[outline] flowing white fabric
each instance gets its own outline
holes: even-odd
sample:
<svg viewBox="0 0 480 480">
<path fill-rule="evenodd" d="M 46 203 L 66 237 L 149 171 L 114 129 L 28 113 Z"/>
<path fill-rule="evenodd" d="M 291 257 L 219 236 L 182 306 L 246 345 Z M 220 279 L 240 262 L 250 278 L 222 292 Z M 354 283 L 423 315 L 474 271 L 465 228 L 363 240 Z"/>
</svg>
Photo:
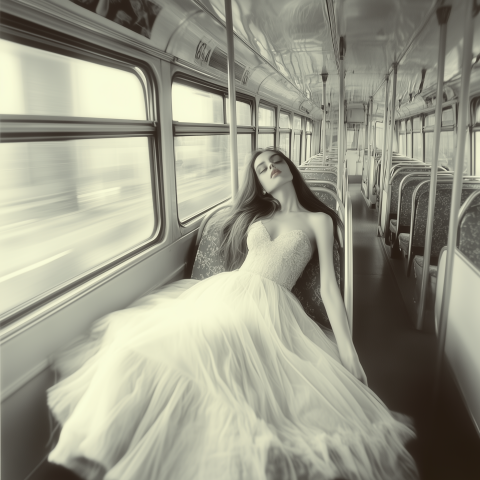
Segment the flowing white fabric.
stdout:
<svg viewBox="0 0 480 480">
<path fill-rule="evenodd" d="M 261 223 L 251 227 L 248 238 L 249 254 L 240 271 L 219 274 L 202 281 L 184 280 L 145 298 L 131 308 L 111 314 L 95 324 L 89 339 L 79 343 L 58 359 L 56 365 L 63 379 L 48 391 L 48 405 L 63 428 L 58 443 L 48 458 L 52 462 L 62 464 L 87 479 L 126 480 L 189 480 L 316 479 L 395 480 L 417 478 L 416 466 L 402 444 L 415 435 L 409 425 L 396 419 L 374 393 L 355 378 L 341 365 L 337 347 L 305 313 L 297 299 L 289 291 L 312 255 L 310 243 L 305 233 L 298 230 L 286 233 L 272 241 Z"/>
</svg>

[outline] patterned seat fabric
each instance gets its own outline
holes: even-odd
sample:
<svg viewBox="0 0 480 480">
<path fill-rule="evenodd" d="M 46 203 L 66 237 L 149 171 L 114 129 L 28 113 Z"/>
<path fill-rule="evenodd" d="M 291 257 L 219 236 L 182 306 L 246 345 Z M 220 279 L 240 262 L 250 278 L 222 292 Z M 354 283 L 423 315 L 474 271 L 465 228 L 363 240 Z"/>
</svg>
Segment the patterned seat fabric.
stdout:
<svg viewBox="0 0 480 480">
<path fill-rule="evenodd" d="M 410 234 L 406 233 L 401 233 L 399 236 L 399 245 L 402 250 L 406 253 L 408 253 L 408 249 L 410 240 Z"/>
<path fill-rule="evenodd" d="M 396 219 L 391 219 L 390 222 L 390 230 L 395 233 L 397 232 L 397 223 Z"/>
<path fill-rule="evenodd" d="M 331 327 L 323 301 L 320 294 L 320 269 L 318 256 L 315 252 L 312 258 L 306 266 L 303 272 L 292 289 L 292 293 L 297 297 L 305 311 L 316 323 L 325 328 L 331 329 Z M 226 271 L 218 252 L 220 244 L 220 225 L 215 222 L 210 220 L 205 227 L 203 233 L 195 258 L 191 276 L 192 279 L 203 280 L 213 275 Z M 343 286 L 342 275 L 343 267 L 341 257 L 341 248 L 335 238 L 333 252 L 334 267 L 338 285 L 339 285 L 343 296 Z M 339 224 L 343 228 L 343 225 Z"/>
<path fill-rule="evenodd" d="M 399 227 L 410 227 L 411 219 L 412 200 L 412 196 L 413 192 L 419 184 L 428 179 L 424 178 L 412 178 L 407 180 L 402 189 L 400 193 L 400 210 L 397 217 L 398 224 L 396 225 Z M 422 186 L 422 191 L 428 190 L 428 184 Z M 398 210 L 398 204 L 397 207 Z"/>
<path fill-rule="evenodd" d="M 399 187 L 401 182 L 405 176 L 411 173 L 418 172 L 428 171 L 429 169 L 425 167 L 417 168 L 413 168 L 405 167 L 405 169 L 401 168 L 401 172 L 395 174 L 392 179 L 391 184 L 390 213 L 397 213 L 398 203 Z"/>
<path fill-rule="evenodd" d="M 480 196 L 477 196 L 473 203 L 469 206 L 462 219 L 461 219 L 458 243 L 458 248 L 480 271 Z"/>
<path fill-rule="evenodd" d="M 438 257 L 440 250 L 448 243 L 448 235 L 452 190 L 452 184 L 438 184 L 435 203 L 431 252 L 432 257 Z M 425 241 L 426 223 L 428 211 L 429 193 L 428 188 L 418 196 L 412 240 L 412 247 L 423 247 Z M 463 204 L 472 193 L 480 188 L 480 183 L 478 186 L 466 185 L 462 188 L 461 197 L 461 204 Z"/>
<path fill-rule="evenodd" d="M 415 277 L 420 278 L 422 274 L 424 266 L 424 257 L 422 256 L 417 255 L 414 259 L 414 265 Z M 430 265 L 429 270 L 431 276 L 436 278 L 437 276 L 438 271 L 438 267 L 434 265 Z"/>
<path fill-rule="evenodd" d="M 313 191 L 313 192 L 317 198 L 330 208 L 334 210 L 336 210 L 336 200 L 329 194 L 325 192 L 319 191 Z"/>
<path fill-rule="evenodd" d="M 325 172 L 301 172 L 302 176 L 306 180 L 330 181 L 336 184 L 337 182 L 337 176 L 335 173 Z"/>
<path fill-rule="evenodd" d="M 319 181 L 313 181 L 309 180 L 307 183 L 310 188 L 320 187 L 322 188 L 326 188 L 334 192 L 335 193 L 337 192 L 336 187 L 337 186 L 330 184 L 332 183 L 327 183 Z"/>
</svg>

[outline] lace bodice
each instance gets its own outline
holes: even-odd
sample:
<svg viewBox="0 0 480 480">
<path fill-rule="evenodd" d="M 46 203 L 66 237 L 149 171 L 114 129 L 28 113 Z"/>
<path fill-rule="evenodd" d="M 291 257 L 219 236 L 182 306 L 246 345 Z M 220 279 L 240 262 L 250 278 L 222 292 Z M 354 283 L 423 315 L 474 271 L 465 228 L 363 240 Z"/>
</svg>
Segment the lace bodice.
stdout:
<svg viewBox="0 0 480 480">
<path fill-rule="evenodd" d="M 301 230 L 291 230 L 280 235 L 272 241 L 268 232 L 261 221 L 253 224 L 250 228 L 247 239 L 248 253 L 246 258 L 240 270 L 255 273 L 269 279 L 290 290 L 294 285 L 312 256 L 312 248 L 307 234 Z"/>
</svg>

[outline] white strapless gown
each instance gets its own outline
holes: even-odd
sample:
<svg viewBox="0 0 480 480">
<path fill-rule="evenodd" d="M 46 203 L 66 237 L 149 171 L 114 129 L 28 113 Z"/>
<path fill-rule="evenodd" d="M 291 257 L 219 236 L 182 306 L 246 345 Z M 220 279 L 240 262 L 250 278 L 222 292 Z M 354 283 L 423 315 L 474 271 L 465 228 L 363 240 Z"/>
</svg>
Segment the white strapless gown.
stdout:
<svg viewBox="0 0 480 480">
<path fill-rule="evenodd" d="M 57 360 L 56 366 L 63 379 L 48 391 L 48 404 L 62 428 L 58 443 L 48 458 L 52 462 L 62 464 L 86 478 L 104 478 L 110 480 L 296 480 L 345 479 L 380 480 L 417 478 L 416 466 L 403 444 L 414 436 L 411 426 L 393 417 L 381 400 L 341 365 L 336 344 L 306 315 L 297 299 L 289 292 L 313 253 L 307 234 L 299 230 L 288 232 L 272 241 L 261 222 L 251 227 L 248 237 L 249 254 L 240 270 L 216 275 L 200 282 L 186 279 L 144 299 L 139 305 L 111 314 L 96 323 L 89 339 L 78 344 Z"/>
</svg>

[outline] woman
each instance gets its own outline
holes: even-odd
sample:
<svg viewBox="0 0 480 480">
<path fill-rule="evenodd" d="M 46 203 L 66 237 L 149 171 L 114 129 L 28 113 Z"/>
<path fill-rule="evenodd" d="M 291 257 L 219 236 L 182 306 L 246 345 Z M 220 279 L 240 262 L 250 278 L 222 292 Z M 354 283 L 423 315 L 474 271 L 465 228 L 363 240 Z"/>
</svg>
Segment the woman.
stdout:
<svg viewBox="0 0 480 480">
<path fill-rule="evenodd" d="M 416 468 L 403 443 L 414 436 L 410 427 L 394 418 L 382 402 L 366 387 L 366 378 L 350 338 L 347 319 L 333 271 L 332 250 L 335 214 L 314 197 L 293 164 L 280 151 L 269 149 L 252 153 L 244 183 L 234 205 L 224 220 L 221 250 L 228 271 L 199 282 L 186 280 L 149 297 L 142 305 L 112 314 L 97 324 L 90 340 L 76 347 L 57 363 L 65 379 L 49 390 L 49 405 L 62 427 L 60 440 L 48 459 L 77 471 L 84 478 L 127 479 L 349 479 L 376 480 L 417 478 Z M 321 268 L 321 293 L 337 340 L 334 344 L 306 314 L 290 290 L 317 249 Z"/>
</svg>

